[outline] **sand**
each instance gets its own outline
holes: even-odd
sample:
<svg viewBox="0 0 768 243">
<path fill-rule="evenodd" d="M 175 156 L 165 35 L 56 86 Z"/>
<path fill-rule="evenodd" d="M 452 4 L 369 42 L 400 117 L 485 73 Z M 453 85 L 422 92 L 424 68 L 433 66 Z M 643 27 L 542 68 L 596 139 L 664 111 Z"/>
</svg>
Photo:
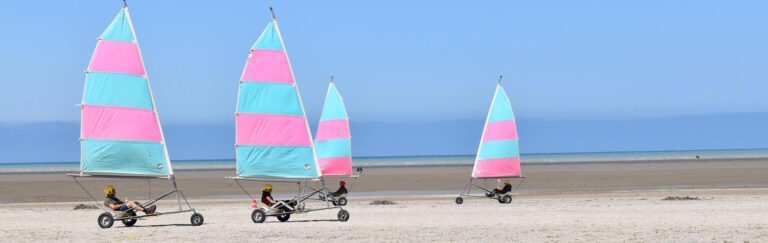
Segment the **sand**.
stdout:
<svg viewBox="0 0 768 243">
<path fill-rule="evenodd" d="M 201 226 L 188 226 L 189 214 L 158 217 L 139 221 L 135 227 L 127 228 L 118 223 L 111 229 L 101 229 L 95 224 L 99 210 L 71 210 L 72 203 L 21 204 L 5 205 L 0 209 L 0 239 L 11 241 L 94 241 L 99 242 L 116 241 L 158 241 L 189 242 L 196 241 L 251 242 L 258 240 L 297 241 L 440 241 L 460 241 L 465 242 L 482 240 L 492 242 L 524 241 L 529 242 L 563 242 L 587 241 L 616 242 L 680 241 L 685 242 L 697 241 L 768 242 L 768 221 L 764 218 L 768 207 L 768 189 L 696 190 L 676 190 L 565 194 L 557 196 L 519 196 L 512 204 L 504 205 L 485 199 L 468 200 L 462 205 L 453 204 L 453 196 L 400 197 L 394 200 L 398 205 L 376 206 L 367 205 L 374 198 L 366 197 L 354 198 L 346 208 L 352 214 L 348 222 L 333 221 L 336 211 L 320 212 L 293 216 L 289 222 L 281 223 L 272 217 L 262 224 L 251 223 L 249 216 L 251 210 L 240 200 L 197 200 L 193 202 L 206 217 L 206 222 Z M 684 195 L 705 198 L 697 201 L 661 201 L 668 195 Z"/>
<path fill-rule="evenodd" d="M 70 179 L 60 174 L 0 175 L 1 204 L 0 211 L 0 238 L 4 241 L 124 241 L 143 240 L 180 242 L 198 241 L 251 242 L 257 240 L 304 241 L 456 241 L 463 242 L 483 240 L 493 242 L 523 241 L 528 242 L 618 241 L 627 242 L 667 241 L 698 242 L 763 242 L 768 241 L 768 221 L 765 216 L 768 211 L 768 163 L 764 160 L 714 160 L 666 162 L 552 164 L 523 165 L 527 178 L 511 205 L 485 199 L 467 199 L 461 206 L 454 203 L 455 194 L 466 182 L 470 167 L 465 166 L 394 168 L 369 168 L 355 185 L 347 209 L 351 215 L 349 222 L 335 222 L 337 210 L 332 210 L 292 216 L 289 222 L 281 223 L 270 217 L 265 224 L 254 224 L 250 219 L 251 208 L 237 187 L 222 177 L 231 175 L 231 171 L 178 171 L 179 183 L 191 199 L 191 203 L 205 216 L 205 224 L 197 227 L 189 226 L 189 214 L 171 215 L 140 220 L 135 227 L 128 228 L 117 222 L 112 229 L 100 229 L 95 222 L 100 210 L 73 210 L 75 203 L 88 203 L 87 198 Z M 121 196 L 142 200 L 146 195 L 146 182 L 90 180 L 84 184 L 96 192 L 106 183 L 118 185 Z M 692 196 L 702 200 L 676 201 L 663 201 L 666 196 Z M 396 205 L 373 206 L 368 203 L 380 199 L 394 200 Z M 294 185 L 281 183 L 276 185 L 280 193 L 287 193 Z M 165 181 L 155 181 L 152 193 L 159 193 Z M 160 203 L 160 210 L 171 207 L 172 200 Z M 261 184 L 256 183 L 249 186 L 255 192 Z"/>
</svg>

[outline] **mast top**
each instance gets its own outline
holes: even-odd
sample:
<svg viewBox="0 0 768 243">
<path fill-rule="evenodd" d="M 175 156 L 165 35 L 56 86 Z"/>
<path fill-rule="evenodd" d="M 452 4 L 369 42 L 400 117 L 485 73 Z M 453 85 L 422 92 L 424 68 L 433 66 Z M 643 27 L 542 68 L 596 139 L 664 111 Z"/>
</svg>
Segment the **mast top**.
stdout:
<svg viewBox="0 0 768 243">
<path fill-rule="evenodd" d="M 127 8 L 127 4 L 126 0 L 122 0 L 123 4 L 123 7 L 126 8 Z"/>
<path fill-rule="evenodd" d="M 499 76 L 498 84 L 501 84 L 502 78 L 504 76 L 500 75 Z"/>
<path fill-rule="evenodd" d="M 332 74 L 330 82 L 333 83 L 334 81 L 334 77 Z"/>
<path fill-rule="evenodd" d="M 272 16 L 272 18 L 276 20 L 276 16 L 273 10 L 273 8 L 271 5 L 269 9 Z"/>
</svg>

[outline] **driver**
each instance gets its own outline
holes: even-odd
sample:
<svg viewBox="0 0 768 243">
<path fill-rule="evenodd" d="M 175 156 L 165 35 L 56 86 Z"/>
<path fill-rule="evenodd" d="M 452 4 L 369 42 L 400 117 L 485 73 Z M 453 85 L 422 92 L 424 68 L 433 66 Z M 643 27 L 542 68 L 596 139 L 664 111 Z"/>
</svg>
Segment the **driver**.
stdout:
<svg viewBox="0 0 768 243">
<path fill-rule="evenodd" d="M 104 205 L 115 211 L 127 211 L 132 208 L 136 211 L 141 211 L 148 215 L 154 214 L 156 209 L 156 205 L 152 205 L 146 208 L 142 207 L 139 203 L 134 201 L 130 201 L 126 198 L 124 202 L 116 197 L 116 191 L 115 186 L 109 185 L 104 188 L 105 198 Z"/>
<path fill-rule="evenodd" d="M 491 192 L 490 192 L 485 195 L 489 197 L 493 197 L 496 195 L 502 195 L 507 193 L 511 191 L 512 189 L 511 181 L 509 178 L 505 178 L 504 180 L 504 184 L 503 188 L 499 189 L 500 188 L 496 188 Z"/>
</svg>

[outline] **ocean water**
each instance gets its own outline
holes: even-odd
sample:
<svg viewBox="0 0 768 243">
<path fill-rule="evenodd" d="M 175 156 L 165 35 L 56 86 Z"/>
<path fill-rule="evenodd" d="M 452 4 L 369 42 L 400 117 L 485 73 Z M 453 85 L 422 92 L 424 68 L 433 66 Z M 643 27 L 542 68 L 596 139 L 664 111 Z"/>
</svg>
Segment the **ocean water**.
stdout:
<svg viewBox="0 0 768 243">
<path fill-rule="evenodd" d="M 632 162 L 655 161 L 668 161 L 698 159 L 768 159 L 768 149 L 753 149 L 749 150 L 713 150 L 626 152 L 571 153 L 533 154 L 521 154 L 522 164 L 551 163 L 575 163 L 598 162 Z M 352 166 L 359 167 L 413 166 L 467 165 L 472 165 L 475 155 L 440 155 L 436 156 L 402 156 L 380 157 L 354 157 Z M 36 173 L 45 172 L 58 173 L 75 172 L 79 170 L 79 162 L 38 162 L 34 163 L 0 163 L 0 174 L 29 173 Z M 221 160 L 189 160 L 173 161 L 173 170 L 186 170 L 235 169 L 235 162 L 231 158 Z"/>
</svg>

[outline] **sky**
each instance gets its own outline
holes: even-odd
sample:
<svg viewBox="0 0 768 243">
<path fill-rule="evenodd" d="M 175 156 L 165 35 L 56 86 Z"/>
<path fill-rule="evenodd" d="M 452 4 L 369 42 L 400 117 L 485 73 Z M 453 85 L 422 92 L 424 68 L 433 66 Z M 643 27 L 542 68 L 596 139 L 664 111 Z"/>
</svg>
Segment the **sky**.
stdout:
<svg viewBox="0 0 768 243">
<path fill-rule="evenodd" d="M 171 150 L 175 133 L 180 159 L 233 157 L 233 130 L 237 83 L 249 49 L 270 19 L 269 6 L 274 6 L 310 121 L 318 120 L 330 75 L 344 97 L 353 124 L 354 154 L 360 156 L 474 153 L 498 75 L 504 75 L 504 83 L 520 123 L 522 152 L 634 151 L 639 150 L 768 148 L 766 128 L 768 109 L 768 15 L 764 14 L 768 1 L 419 1 L 164 1 L 128 0 L 158 109 Z M 78 104 L 82 96 L 85 69 L 98 37 L 121 7 L 119 0 L 83 0 L 71 1 L 0 1 L 0 54 L 0 138 L 6 146 L 0 149 L 0 161 L 78 160 L 77 142 Z M 32 142 L 69 149 L 46 155 L 31 155 L 16 145 L 20 135 Z M 593 136 L 606 122 L 617 126 L 610 136 Z M 713 130 L 725 137 L 704 137 L 718 143 L 703 143 L 697 134 L 711 134 Z M 564 144 L 572 134 L 582 134 L 579 146 Z M 632 141 L 646 141 L 660 141 L 647 146 Z M 700 129 L 682 131 L 676 127 Z"/>
</svg>

